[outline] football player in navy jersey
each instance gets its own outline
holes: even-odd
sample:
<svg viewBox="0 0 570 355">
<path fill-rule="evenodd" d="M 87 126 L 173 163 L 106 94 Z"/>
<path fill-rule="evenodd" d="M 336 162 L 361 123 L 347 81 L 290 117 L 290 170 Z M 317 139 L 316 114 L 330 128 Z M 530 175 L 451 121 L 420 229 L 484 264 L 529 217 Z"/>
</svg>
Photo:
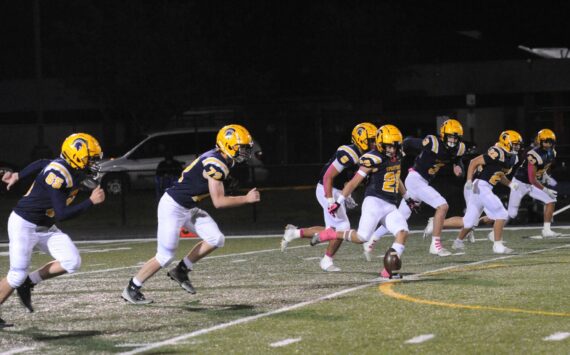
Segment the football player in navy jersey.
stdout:
<svg viewBox="0 0 570 355">
<path fill-rule="evenodd" d="M 465 191 L 473 191 L 468 199 L 466 211 L 463 220 L 463 227 L 453 245 L 454 250 L 464 250 L 464 239 L 479 219 L 484 209 L 490 219 L 494 220 L 493 227 L 494 237 L 493 252 L 499 254 L 512 254 L 513 250 L 504 246 L 502 238 L 503 229 L 508 216 L 507 212 L 498 196 L 493 193 L 493 187 L 499 182 L 510 187 L 512 191 L 518 189 L 519 185 L 516 181 L 511 181 L 506 177 L 518 162 L 518 152 L 522 144 L 522 136 L 517 132 L 510 129 L 501 133 L 497 144 L 489 148 L 486 154 L 478 156 L 471 160 L 467 172 L 467 180 L 465 186 Z M 476 169 L 483 166 L 475 180 L 473 179 Z"/>
<path fill-rule="evenodd" d="M 545 203 L 544 218 L 544 223 L 541 235 L 544 238 L 551 238 L 560 236 L 561 234 L 551 230 L 551 223 L 553 216 L 557 195 L 557 191 L 544 186 L 541 182 L 547 180 L 547 172 L 556 157 L 556 152 L 554 148 L 556 141 L 556 137 L 553 131 L 549 129 L 543 129 L 538 132 L 535 141 L 535 146 L 526 152 L 526 158 L 516 172 L 513 181 L 518 183 L 519 188 L 515 190 L 511 190 L 509 199 L 508 210 L 509 219 L 516 218 L 522 198 L 528 194 L 534 199 Z"/>
<path fill-rule="evenodd" d="M 348 182 L 329 209 L 329 213 L 333 214 L 341 207 L 345 200 L 366 177 L 370 176 L 366 188 L 358 230 L 328 228 L 313 235 L 311 243 L 313 245 L 330 240 L 342 240 L 360 244 L 370 240 L 378 224 L 382 224 L 388 231 L 395 235 L 395 241 L 385 254 L 395 252 L 400 259 L 405 248 L 405 244 L 408 234 L 408 227 L 406 219 L 401 213 L 397 206 L 400 194 L 405 200 L 409 200 L 404 184 L 400 181 L 401 165 L 400 152 L 403 139 L 401 133 L 397 127 L 389 124 L 379 128 L 376 135 L 376 150 L 370 151 L 359 158 L 359 169 L 352 179 Z M 398 270 L 388 270 L 384 268 L 380 273 L 382 277 L 390 278 L 394 276 Z"/>
<path fill-rule="evenodd" d="M 83 181 L 97 171 L 97 161 L 102 158 L 102 150 L 97 140 L 89 134 L 79 133 L 71 135 L 64 140 L 59 158 L 52 160 L 39 160 L 27 166 L 19 173 L 5 173 L 2 178 L 8 189 L 18 181 L 39 172 L 28 192 L 20 199 L 10 215 L 8 222 L 10 268 L 7 277 L 0 281 L 0 305 L 16 290 L 25 307 L 32 313 L 31 291 L 39 282 L 67 273 L 73 273 L 79 269 L 81 260 L 78 250 L 68 235 L 61 231 L 54 223 L 72 218 L 84 212 L 93 205 L 102 203 L 105 198 L 104 191 L 98 186 L 93 189 L 89 198 L 75 205 L 71 205 L 75 198 Z M 28 274 L 28 270 L 34 246 L 56 259 Z"/>
<path fill-rule="evenodd" d="M 441 125 L 439 137 L 432 135 L 428 135 L 424 139 L 410 138 L 405 141 L 405 149 L 412 148 L 421 150 L 407 176 L 405 180 L 405 186 L 412 199 L 407 202 L 402 200 L 399 207 L 402 214 L 408 219 L 412 213 L 412 209 L 418 208 L 422 201 L 435 209 L 433 233 L 429 253 L 440 256 L 450 256 L 450 252 L 442 246 L 440 237 L 446 215 L 449 207 L 444 197 L 429 184 L 434 179 L 441 168 L 449 164 L 453 164 L 453 171 L 456 176 L 462 176 L 464 169 L 461 159 L 465 152 L 465 144 L 461 141 L 463 134 L 463 128 L 459 121 L 452 119 L 448 119 Z M 365 244 L 365 248 L 372 249 L 377 237 L 375 232 L 375 237 Z M 386 229 L 377 235 L 387 233 Z"/>
<path fill-rule="evenodd" d="M 350 222 L 345 209 L 357 206 L 351 196 L 339 207 L 333 216 L 328 211 L 329 207 L 334 204 L 346 182 L 352 178 L 359 159 L 364 153 L 374 149 L 377 128 L 373 123 L 364 122 L 355 126 L 351 135 L 352 145 L 341 145 L 321 170 L 316 190 L 316 197 L 323 210 L 325 227 L 319 226 L 299 228 L 293 225 L 287 225 L 281 243 L 281 251 L 285 250 L 289 242 L 298 238 L 310 238 L 316 233 L 329 227 L 333 227 L 339 230 L 350 230 Z M 333 263 L 333 259 L 343 240 L 332 240 L 329 244 L 319 265 L 323 271 L 334 272 L 341 270 Z"/>
<path fill-rule="evenodd" d="M 135 276 L 131 279 L 122 294 L 124 300 L 134 304 L 147 304 L 153 302 L 144 297 L 140 290 L 144 282 L 161 269 L 166 267 L 173 261 L 179 241 L 179 230 L 183 228 L 198 235 L 202 240 L 173 268 L 166 275 L 178 283 L 183 289 L 192 294 L 196 293 L 187 273 L 193 270 L 194 264 L 218 248 L 223 247 L 225 239 L 217 224 L 207 212 L 198 207 L 198 202 L 209 195 L 216 208 L 235 207 L 260 201 L 260 195 L 256 188 L 251 189 L 245 196 L 226 196 L 223 183 L 228 177 L 231 169 L 235 164 L 247 161 L 251 156 L 253 141 L 247 129 L 240 125 L 233 124 L 222 127 L 217 135 L 215 148 L 202 154 L 184 169 L 179 179 L 165 192 L 160 200 L 158 208 L 157 254 L 145 263 Z"/>
</svg>

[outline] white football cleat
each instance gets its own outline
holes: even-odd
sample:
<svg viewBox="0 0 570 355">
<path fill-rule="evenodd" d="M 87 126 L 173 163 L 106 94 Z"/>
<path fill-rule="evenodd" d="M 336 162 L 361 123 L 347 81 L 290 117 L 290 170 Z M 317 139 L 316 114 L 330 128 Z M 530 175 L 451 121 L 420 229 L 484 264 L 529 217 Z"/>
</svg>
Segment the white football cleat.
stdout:
<svg viewBox="0 0 570 355">
<path fill-rule="evenodd" d="M 371 262 L 373 258 L 373 252 L 376 241 L 372 239 L 367 242 L 363 244 L 363 247 L 364 251 L 363 251 L 365 259 L 369 262 Z"/>
<path fill-rule="evenodd" d="M 299 238 L 296 234 L 297 226 L 296 226 L 290 224 L 286 225 L 284 233 L 281 242 L 281 251 L 283 252 L 285 251 L 287 247 L 289 242 L 295 239 Z"/>
<path fill-rule="evenodd" d="M 323 257 L 320 262 L 320 266 L 323 271 L 328 272 L 338 272 L 342 270 L 339 267 L 335 266 L 333 262 L 330 258 L 324 257 Z"/>
<path fill-rule="evenodd" d="M 474 230 L 471 230 L 466 236 L 466 237 L 470 243 L 475 243 L 475 237 Z"/>
<path fill-rule="evenodd" d="M 426 239 L 427 237 L 432 235 L 433 231 L 433 224 L 434 218 L 432 217 L 430 217 L 426 226 L 423 233 L 423 239 Z"/>
<path fill-rule="evenodd" d="M 431 254 L 443 257 L 449 256 L 453 253 L 450 252 L 445 248 L 441 246 L 441 243 L 436 244 L 432 242 L 432 243 L 430 246 L 430 254 Z"/>
<path fill-rule="evenodd" d="M 452 248 L 454 250 L 460 251 L 464 251 L 465 250 L 464 241 L 459 239 L 455 239 L 453 243 Z"/>
<path fill-rule="evenodd" d="M 514 252 L 513 250 L 509 248 L 504 246 L 505 245 L 495 243 L 493 246 L 493 252 L 497 254 L 510 254 Z"/>
<path fill-rule="evenodd" d="M 541 233 L 542 237 L 545 238 L 556 238 L 561 236 L 563 234 L 555 232 L 549 229 L 550 230 L 543 229 Z"/>
</svg>

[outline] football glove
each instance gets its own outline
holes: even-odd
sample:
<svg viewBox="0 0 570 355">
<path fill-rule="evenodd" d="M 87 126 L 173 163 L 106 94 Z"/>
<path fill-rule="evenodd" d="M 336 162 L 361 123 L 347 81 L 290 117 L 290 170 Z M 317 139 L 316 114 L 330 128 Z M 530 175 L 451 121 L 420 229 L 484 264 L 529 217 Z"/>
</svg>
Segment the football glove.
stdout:
<svg viewBox="0 0 570 355">
<path fill-rule="evenodd" d="M 419 201 L 414 200 L 413 198 L 406 193 L 403 197 L 406 203 L 410 209 L 412 211 L 415 213 L 419 213 L 421 202 Z"/>
<path fill-rule="evenodd" d="M 332 203 L 334 204 L 329 205 L 328 209 L 328 213 L 334 217 L 336 217 L 336 213 L 337 211 L 340 207 L 340 203 L 336 202 Z"/>
<path fill-rule="evenodd" d="M 556 190 L 550 189 L 546 187 L 544 187 L 543 190 L 550 198 L 554 199 L 558 198 L 557 197 L 558 192 Z"/>
<path fill-rule="evenodd" d="M 358 205 L 358 203 L 349 195 L 345 200 L 345 207 L 350 210 L 351 210 L 357 207 Z"/>
<path fill-rule="evenodd" d="M 464 189 L 467 190 L 472 190 L 473 188 L 473 182 L 471 180 L 467 180 L 464 186 Z"/>
</svg>

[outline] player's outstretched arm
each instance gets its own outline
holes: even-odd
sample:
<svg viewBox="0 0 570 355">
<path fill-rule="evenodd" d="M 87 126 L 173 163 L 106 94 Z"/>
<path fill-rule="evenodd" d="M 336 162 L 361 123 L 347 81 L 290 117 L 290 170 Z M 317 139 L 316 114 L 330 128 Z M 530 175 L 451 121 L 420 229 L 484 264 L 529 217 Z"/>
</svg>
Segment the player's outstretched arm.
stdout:
<svg viewBox="0 0 570 355">
<path fill-rule="evenodd" d="M 214 179 L 215 178 L 208 177 L 208 186 L 210 195 L 215 208 L 223 208 L 236 207 L 245 204 L 251 203 L 255 203 L 260 201 L 260 195 L 259 191 L 255 188 L 251 189 L 246 195 L 238 196 L 226 196 L 224 186 L 222 181 Z"/>
</svg>

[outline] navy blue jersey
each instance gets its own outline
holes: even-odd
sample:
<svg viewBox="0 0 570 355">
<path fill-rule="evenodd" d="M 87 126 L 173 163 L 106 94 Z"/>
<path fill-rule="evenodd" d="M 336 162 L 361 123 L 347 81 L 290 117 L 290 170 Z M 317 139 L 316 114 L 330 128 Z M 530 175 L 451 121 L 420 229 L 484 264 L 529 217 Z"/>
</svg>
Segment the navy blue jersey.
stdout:
<svg viewBox="0 0 570 355">
<path fill-rule="evenodd" d="M 420 154 L 416 157 L 413 168 L 417 172 L 425 179 L 429 182 L 433 180 L 441 168 L 451 163 L 458 164 L 466 149 L 464 142 L 459 142 L 456 148 L 451 149 L 446 147 L 445 143 L 434 135 L 428 135 L 423 139 L 422 144 L 423 147 Z"/>
<path fill-rule="evenodd" d="M 335 153 L 324 166 L 321 171 L 319 177 L 319 183 L 323 184 L 323 177 L 330 166 L 334 163 L 336 168 L 340 171 L 340 175 L 333 179 L 333 187 L 342 190 L 344 186 L 344 184 L 352 178 L 355 172 L 360 156 L 359 150 L 355 144 L 351 144 L 349 145 L 343 145 L 338 148 Z"/>
<path fill-rule="evenodd" d="M 177 203 L 184 207 L 189 209 L 195 207 L 199 201 L 209 196 L 208 180 L 204 175 L 208 176 L 216 180 L 223 181 L 228 178 L 233 162 L 230 158 L 224 158 L 221 152 L 213 149 L 204 153 L 196 159 L 184 169 L 179 179 L 169 188 L 166 191 Z"/>
<path fill-rule="evenodd" d="M 491 146 L 483 156 L 485 164 L 484 165 L 478 174 L 477 179 L 483 180 L 488 182 L 494 186 L 500 181 L 502 177 L 510 173 L 512 169 L 518 162 L 518 156 L 515 154 L 510 154 L 498 146 Z"/>
<path fill-rule="evenodd" d="M 400 159 L 392 159 L 383 153 L 376 151 L 371 151 L 364 154 L 359 161 L 359 165 L 368 168 L 373 168 L 369 175 L 370 176 L 365 190 L 365 196 L 374 196 L 396 205 L 399 199 L 399 185 L 401 170 L 401 163 Z"/>
<path fill-rule="evenodd" d="M 19 200 L 13 211 L 26 220 L 40 226 L 52 226 L 57 221 L 69 219 L 78 215 L 92 205 L 91 199 L 87 199 L 76 205 L 70 206 L 79 191 L 79 184 L 85 178 L 85 174 L 81 171 L 76 170 L 70 167 L 64 159 L 59 158 L 52 161 L 43 161 L 44 167 L 35 179 L 32 185 L 23 198 Z M 22 172 L 29 171 L 31 165 L 22 170 Z"/>
<path fill-rule="evenodd" d="M 536 179 L 540 180 L 553 162 L 556 157 L 556 151 L 553 149 L 549 150 L 545 150 L 539 147 L 535 147 L 527 152 L 526 157 L 522 164 L 515 174 L 515 177 L 522 182 L 530 184 L 528 176 L 528 164 L 530 163 L 535 166 Z"/>
</svg>

